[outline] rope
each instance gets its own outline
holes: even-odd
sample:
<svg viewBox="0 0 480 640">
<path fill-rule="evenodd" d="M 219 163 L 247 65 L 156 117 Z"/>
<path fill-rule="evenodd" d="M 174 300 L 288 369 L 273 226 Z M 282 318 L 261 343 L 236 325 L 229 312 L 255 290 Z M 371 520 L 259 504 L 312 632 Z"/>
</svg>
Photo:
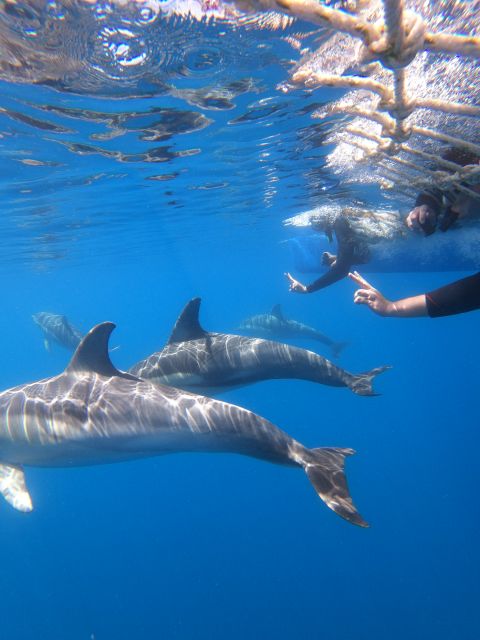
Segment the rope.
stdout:
<svg viewBox="0 0 480 640">
<path fill-rule="evenodd" d="M 341 10 L 328 8 L 316 0 L 230 0 L 243 11 L 268 11 L 272 10 L 306 20 L 314 24 L 326 27 L 338 32 L 343 32 L 361 40 L 368 46 L 375 47 L 375 43 L 379 43 L 385 31 L 385 27 L 382 23 L 372 24 L 357 15 L 353 15 Z M 437 52 L 454 53 L 480 58 L 480 37 L 441 33 L 436 34 L 425 31 L 424 36 L 424 49 Z M 404 11 L 404 27 L 406 34 L 406 48 L 415 47 L 420 37 L 418 30 L 423 31 L 421 18 L 412 12 Z M 395 13 L 394 8 L 389 5 L 403 4 L 403 0 L 383 0 L 387 8 L 387 14 Z"/>
<path fill-rule="evenodd" d="M 413 12 L 403 10 L 403 0 L 384 0 L 385 24 L 379 23 L 375 24 L 381 36 L 368 44 L 368 49 L 372 58 L 380 60 L 384 67 L 393 70 L 408 66 L 417 54 L 424 49 L 426 27 L 422 18 Z"/>
<path fill-rule="evenodd" d="M 463 167 L 444 160 L 440 155 L 425 153 L 405 144 L 413 134 L 473 153 L 480 156 L 480 145 L 431 129 L 409 123 L 409 118 L 419 109 L 440 113 L 480 118 L 480 106 L 448 101 L 433 97 L 416 98 L 407 94 L 406 71 L 419 53 L 453 54 L 480 59 L 480 36 L 430 32 L 421 16 L 405 8 L 405 0 L 381 0 L 381 6 L 375 0 L 358 3 L 360 9 L 357 13 L 349 4 L 351 13 L 327 7 L 318 0 L 231 0 L 244 9 L 267 11 L 272 10 L 347 34 L 361 42 L 359 60 L 365 64 L 374 63 L 365 68 L 367 72 L 381 78 L 339 75 L 319 72 L 305 65 L 293 72 L 290 85 L 281 85 L 285 91 L 296 84 L 308 87 L 329 86 L 348 89 L 353 92 L 365 91 L 369 93 L 369 108 L 340 102 L 325 109 L 320 117 L 339 114 L 362 118 L 381 127 L 381 136 L 350 125 L 342 131 L 350 134 L 347 140 L 337 128 L 333 137 L 361 150 L 365 159 L 384 158 L 416 172 L 421 172 L 443 187 L 451 185 L 479 199 L 477 194 L 460 183 L 478 178 L 479 167 Z M 397 156 L 400 151 L 439 167 L 435 172 Z M 421 180 L 416 179 L 409 186 L 421 184 Z"/>
<path fill-rule="evenodd" d="M 319 86 L 329 86 L 341 88 L 347 88 L 359 90 L 363 89 L 371 91 L 381 96 L 385 104 L 393 103 L 393 94 L 391 90 L 382 83 L 369 78 L 356 77 L 352 76 L 339 76 L 331 74 L 312 72 L 305 69 L 293 73 L 292 80 L 294 84 L 303 84 L 308 87 Z"/>
</svg>

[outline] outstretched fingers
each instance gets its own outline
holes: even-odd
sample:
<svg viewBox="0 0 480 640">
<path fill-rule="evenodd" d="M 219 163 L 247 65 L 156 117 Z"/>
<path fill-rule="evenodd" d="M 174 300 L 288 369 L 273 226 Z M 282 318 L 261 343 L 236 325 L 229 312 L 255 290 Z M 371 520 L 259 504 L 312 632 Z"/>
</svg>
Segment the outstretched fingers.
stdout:
<svg viewBox="0 0 480 640">
<path fill-rule="evenodd" d="M 292 291 L 295 286 L 296 282 L 294 278 L 292 277 L 290 273 L 286 272 L 284 274 L 289 282 L 289 290 Z"/>
<path fill-rule="evenodd" d="M 376 289 L 364 278 L 356 271 L 349 274 L 349 277 L 357 284 L 361 287 L 355 291 L 353 299 L 355 304 L 365 304 L 372 310 L 382 315 L 384 314 L 387 307 L 387 302 L 381 293 Z"/>
<path fill-rule="evenodd" d="M 354 294 L 354 303 L 359 304 L 369 304 L 373 303 L 376 299 L 375 293 L 368 289 L 358 289 Z"/>
<path fill-rule="evenodd" d="M 349 278 L 362 287 L 373 290 L 375 291 L 374 287 L 356 271 L 348 273 Z"/>
<path fill-rule="evenodd" d="M 301 283 L 292 277 L 290 273 L 286 272 L 285 272 L 284 276 L 285 275 L 289 281 L 290 284 L 289 289 L 290 291 L 299 292 L 305 293 L 307 290 L 305 286 Z"/>
</svg>

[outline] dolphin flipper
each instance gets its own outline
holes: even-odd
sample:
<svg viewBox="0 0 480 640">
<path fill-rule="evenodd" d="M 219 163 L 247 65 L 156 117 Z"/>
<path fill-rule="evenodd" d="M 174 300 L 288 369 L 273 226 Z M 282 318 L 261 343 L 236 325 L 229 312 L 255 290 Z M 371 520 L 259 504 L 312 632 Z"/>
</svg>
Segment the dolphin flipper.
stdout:
<svg viewBox="0 0 480 640">
<path fill-rule="evenodd" d="M 46 337 L 44 340 L 44 346 L 47 352 L 50 352 L 51 350 L 50 343 L 48 339 Z"/>
<path fill-rule="evenodd" d="M 22 468 L 18 466 L 5 464 L 0 464 L 0 492 L 8 503 L 16 509 L 23 512 L 29 512 L 33 510 L 32 500 L 26 487 L 24 473 Z"/>
</svg>

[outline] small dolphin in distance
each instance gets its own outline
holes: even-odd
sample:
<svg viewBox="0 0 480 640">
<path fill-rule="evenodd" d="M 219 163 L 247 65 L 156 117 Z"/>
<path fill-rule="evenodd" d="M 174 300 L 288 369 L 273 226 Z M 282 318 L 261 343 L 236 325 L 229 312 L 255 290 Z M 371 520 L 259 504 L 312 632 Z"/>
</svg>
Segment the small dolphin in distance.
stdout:
<svg viewBox="0 0 480 640">
<path fill-rule="evenodd" d="M 270 313 L 254 315 L 249 317 L 242 321 L 238 328 L 241 332 L 246 332 L 257 337 L 265 337 L 275 339 L 304 339 L 315 340 L 331 348 L 333 357 L 338 357 L 341 351 L 347 346 L 347 342 L 337 342 L 333 340 L 328 336 L 312 327 L 302 323 L 285 317 L 282 311 L 281 305 L 277 304 L 272 309 Z"/>
<path fill-rule="evenodd" d="M 55 342 L 66 349 L 73 350 L 77 348 L 83 336 L 82 333 L 72 326 L 65 315 L 60 315 L 47 312 L 39 312 L 32 315 L 34 321 L 41 329 L 44 335 L 44 345 L 47 351 L 50 351 L 51 340 Z"/>
<path fill-rule="evenodd" d="M 209 395 L 270 379 L 301 379 L 336 387 L 347 387 L 359 395 L 376 395 L 371 387 L 374 377 L 391 367 L 379 367 L 364 373 L 352 374 L 312 351 L 273 341 L 230 334 L 211 333 L 204 330 L 199 323 L 200 298 L 193 298 L 185 307 L 178 319 L 166 347 L 129 368 L 129 373 L 145 379 L 195 392 Z"/>
<path fill-rule="evenodd" d="M 287 466 L 303 468 L 319 496 L 333 511 L 353 524 L 367 526 L 352 502 L 344 472 L 344 458 L 354 453 L 352 449 L 336 448 L 308 449 L 265 419 L 241 407 L 165 386 L 158 386 L 116 369 L 109 358 L 108 340 L 115 325 L 107 322 L 96 326 L 84 337 L 65 371 L 59 375 L 36 382 L 15 387 L 0 393 L 0 492 L 13 507 L 21 511 L 31 511 L 33 507 L 25 482 L 23 466 L 62 467 L 99 464 L 180 452 L 236 453 Z"/>
</svg>

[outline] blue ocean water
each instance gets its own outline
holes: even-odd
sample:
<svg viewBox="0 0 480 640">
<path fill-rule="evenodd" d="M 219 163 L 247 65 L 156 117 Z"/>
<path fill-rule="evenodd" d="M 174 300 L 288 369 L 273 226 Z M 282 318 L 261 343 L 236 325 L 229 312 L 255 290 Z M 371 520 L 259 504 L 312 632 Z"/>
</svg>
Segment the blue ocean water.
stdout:
<svg viewBox="0 0 480 640">
<path fill-rule="evenodd" d="M 352 303 L 353 284 L 345 281 L 309 297 L 290 294 L 282 272 L 294 268 L 281 221 L 346 188 L 323 167 L 323 131 L 309 115 L 316 104 L 331 98 L 333 92 L 300 92 L 283 96 L 276 88 L 288 66 L 281 38 L 268 45 L 269 54 L 257 68 L 249 57 L 240 72 L 223 63 L 222 88 L 214 97 L 233 101 L 224 109 L 160 90 L 118 95 L 121 79 L 103 91 L 59 84 L 2 81 L 2 212 L 0 350 L 2 354 L 1 389 L 57 374 L 68 364 L 70 353 L 54 345 L 48 353 L 31 314 L 43 310 L 65 314 L 82 332 L 107 319 L 114 322 L 112 361 L 122 370 L 164 345 L 184 304 L 194 296 L 202 297 L 201 322 L 209 331 L 232 332 L 244 316 L 267 311 L 280 302 L 286 314 L 349 344 L 338 362 L 353 373 L 389 363 L 393 368 L 375 381 L 378 397 L 360 397 L 348 391 L 299 381 L 270 381 L 222 394 L 220 398 L 259 413 L 306 445 L 353 447 L 357 453 L 346 462 L 352 498 L 371 527 L 362 530 L 340 519 L 319 500 L 303 472 L 232 454 L 179 454 L 113 465 L 66 469 L 26 469 L 27 482 L 36 509 L 25 515 L 0 502 L 1 594 L 1 637 L 16 640 L 224 639 L 446 639 L 477 640 L 479 595 L 478 506 L 478 314 L 440 319 L 385 320 Z M 462 276 L 446 272 L 371 275 L 373 283 L 392 298 L 419 293 Z M 212 58 L 196 53 L 195 72 L 176 79 L 181 89 L 198 88 Z M 319 344 L 296 343 L 330 356 Z M 243 80 L 243 88 L 226 91 L 229 82 Z"/>
</svg>

